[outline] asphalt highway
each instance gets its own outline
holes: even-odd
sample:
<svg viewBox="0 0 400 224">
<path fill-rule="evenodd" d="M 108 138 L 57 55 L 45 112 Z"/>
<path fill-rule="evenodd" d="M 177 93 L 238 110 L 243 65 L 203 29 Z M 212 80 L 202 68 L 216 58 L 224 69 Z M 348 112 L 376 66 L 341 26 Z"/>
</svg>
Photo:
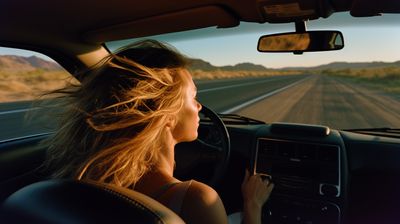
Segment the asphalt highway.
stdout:
<svg viewBox="0 0 400 224">
<path fill-rule="evenodd" d="M 335 129 L 363 128 L 372 127 L 400 127 L 400 115 L 397 110 L 400 106 L 400 101 L 381 93 L 331 77 L 305 75 L 301 76 L 282 76 L 263 78 L 246 78 L 227 80 L 201 81 L 195 81 L 198 89 L 198 97 L 199 101 L 220 113 L 237 113 L 265 121 L 269 123 L 278 121 L 327 125 Z M 41 116 L 47 111 L 35 110 L 30 119 L 25 118 L 27 110 L 33 110 L 29 102 L 12 103 L 0 104 L 0 141 L 39 133 L 52 131 L 55 123 L 55 118 Z"/>
<path fill-rule="evenodd" d="M 303 82 L 277 94 L 272 97 L 266 98 L 241 110 L 235 112 L 250 117 L 255 117 L 268 123 L 275 122 L 289 122 L 325 125 L 335 129 L 376 128 L 385 127 L 400 128 L 400 112 L 399 114 L 400 100 L 375 90 L 346 82 L 342 79 L 325 76 L 313 76 Z"/>
</svg>

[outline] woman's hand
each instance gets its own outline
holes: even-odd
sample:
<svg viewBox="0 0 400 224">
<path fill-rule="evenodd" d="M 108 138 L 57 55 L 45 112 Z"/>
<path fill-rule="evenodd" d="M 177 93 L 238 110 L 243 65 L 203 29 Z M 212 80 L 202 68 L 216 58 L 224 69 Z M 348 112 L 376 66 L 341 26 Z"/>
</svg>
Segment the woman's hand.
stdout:
<svg viewBox="0 0 400 224">
<path fill-rule="evenodd" d="M 262 207 L 269 197 L 272 191 L 274 184 L 267 178 L 263 178 L 261 174 L 251 175 L 251 177 L 249 173 L 246 169 L 245 177 L 241 186 L 244 204 L 243 207 L 243 220 L 245 224 L 261 223 L 261 213 Z"/>
</svg>

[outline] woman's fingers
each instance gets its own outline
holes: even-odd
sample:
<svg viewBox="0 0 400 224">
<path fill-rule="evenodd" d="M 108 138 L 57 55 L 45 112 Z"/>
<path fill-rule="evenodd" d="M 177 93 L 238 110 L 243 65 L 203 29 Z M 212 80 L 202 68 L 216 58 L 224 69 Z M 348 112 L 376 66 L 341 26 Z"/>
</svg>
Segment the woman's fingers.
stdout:
<svg viewBox="0 0 400 224">
<path fill-rule="evenodd" d="M 254 176 L 257 176 L 257 180 L 258 178 L 260 182 L 261 180 L 262 185 L 260 190 L 263 192 L 262 194 L 267 197 L 264 199 L 267 200 L 272 191 L 274 187 L 274 184 L 272 182 L 272 177 L 270 175 L 266 174 L 257 174 Z"/>
<path fill-rule="evenodd" d="M 271 176 L 269 175 L 265 175 L 259 174 L 251 175 L 247 170 L 246 173 L 245 178 L 242 185 L 242 192 L 245 202 L 249 203 L 253 203 L 261 207 L 268 199 L 274 187 L 274 185 L 271 180 Z"/>
<path fill-rule="evenodd" d="M 260 176 L 264 182 L 265 181 L 272 182 L 272 176 L 267 174 L 259 174 L 257 175 L 261 175 Z"/>
</svg>

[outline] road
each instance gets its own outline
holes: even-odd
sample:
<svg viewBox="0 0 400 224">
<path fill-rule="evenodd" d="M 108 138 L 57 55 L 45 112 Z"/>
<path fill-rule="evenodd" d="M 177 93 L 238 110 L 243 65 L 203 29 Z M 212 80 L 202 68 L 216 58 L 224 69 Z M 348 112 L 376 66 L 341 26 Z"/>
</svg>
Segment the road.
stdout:
<svg viewBox="0 0 400 224">
<path fill-rule="evenodd" d="M 346 129 L 380 127 L 400 127 L 400 101 L 379 92 L 356 85 L 348 83 L 341 79 L 324 76 L 314 76 L 301 83 L 275 95 L 258 102 L 236 112 L 246 116 L 258 118 L 268 123 L 278 121 L 314 124 L 322 124 L 337 129 Z"/>
<path fill-rule="evenodd" d="M 327 125 L 332 128 L 339 129 L 378 127 L 388 126 L 393 127 L 400 127 L 400 115 L 397 110 L 400 106 L 400 102 L 384 94 L 334 78 L 326 76 L 305 76 L 284 76 L 264 78 L 246 78 L 230 80 L 196 81 L 198 97 L 201 102 L 218 112 L 227 113 L 237 113 L 268 122 L 268 123 L 278 121 Z M 31 104 L 24 102 L 14 104 L 0 104 L 0 141 L 6 139 L 29 135 L 41 132 L 50 132 L 55 123 L 52 118 L 38 119 L 43 116 L 36 116 L 30 120 L 24 119 L 26 109 Z M 36 110 L 36 115 L 42 115 L 43 111 Z"/>
</svg>

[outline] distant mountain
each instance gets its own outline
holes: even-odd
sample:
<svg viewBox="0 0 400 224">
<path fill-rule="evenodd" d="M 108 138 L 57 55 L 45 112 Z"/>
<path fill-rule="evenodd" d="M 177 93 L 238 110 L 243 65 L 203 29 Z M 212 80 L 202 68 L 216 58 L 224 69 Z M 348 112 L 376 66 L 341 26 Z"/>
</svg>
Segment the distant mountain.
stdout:
<svg viewBox="0 0 400 224">
<path fill-rule="evenodd" d="M 400 67 L 400 61 L 395 61 L 397 62 L 334 62 L 327 64 L 311 67 L 287 67 L 279 69 L 281 70 L 315 70 L 334 69 L 347 69 L 364 68 L 368 68 L 389 67 L 391 66 L 396 67 Z"/>
<path fill-rule="evenodd" d="M 194 70 L 211 71 L 221 70 L 224 71 L 263 71 L 267 70 L 267 68 L 261 65 L 259 65 L 251 63 L 241 63 L 231 66 L 233 65 L 223 66 L 215 66 L 210 63 L 205 61 L 201 59 L 190 59 L 190 68 Z"/>
<path fill-rule="evenodd" d="M 199 59 L 191 59 L 191 66 L 190 66 L 193 70 L 212 71 L 220 70 L 223 71 L 254 71 L 277 70 L 281 71 L 284 70 L 313 70 L 336 69 L 343 69 L 364 68 L 368 68 L 389 67 L 391 66 L 396 67 L 400 67 L 400 61 L 392 62 L 334 62 L 327 64 L 317 66 L 309 67 L 288 67 L 277 69 L 270 69 L 263 66 L 251 63 L 240 63 L 233 66 L 230 65 L 226 66 L 215 66 L 203 60 Z"/>
<path fill-rule="evenodd" d="M 62 68 L 56 63 L 41 59 L 41 58 L 34 56 L 31 56 L 26 58 L 26 60 L 33 66 L 39 68 L 51 70 L 57 70 Z"/>
<path fill-rule="evenodd" d="M 57 63 L 45 60 L 41 58 L 34 56 L 27 57 L 12 55 L 0 55 L 0 70 L 17 71 L 32 71 L 37 69 L 50 70 L 60 70 L 61 68 Z"/>
<path fill-rule="evenodd" d="M 280 71 L 285 70 L 313 70 L 336 69 L 368 68 L 384 67 L 388 67 L 392 66 L 396 67 L 400 67 L 400 61 L 392 62 L 335 62 L 327 64 L 311 67 L 287 67 L 279 69 L 270 69 L 261 65 L 245 62 L 247 63 L 240 63 L 235 65 L 219 66 L 215 66 L 208 62 L 201 59 L 189 59 L 190 63 L 189 67 L 194 70 L 201 70 L 206 72 L 217 71 L 257 71 L 276 70 Z M 57 63 L 50 61 L 45 60 L 41 58 L 34 56 L 27 57 L 12 55 L 0 55 L 0 70 L 10 72 L 29 71 L 33 71 L 37 69 L 50 70 L 60 70 L 61 68 Z"/>
<path fill-rule="evenodd" d="M 263 71 L 267 70 L 267 68 L 261 65 L 259 65 L 251 63 L 240 63 L 233 66 L 225 66 L 219 67 L 222 69 L 220 70 L 237 71 L 237 70 L 244 71 Z"/>
<path fill-rule="evenodd" d="M 53 62 L 45 60 L 41 58 L 34 56 L 27 57 L 12 55 L 0 55 L 0 70 L 30 71 L 37 69 L 52 70 L 58 70 L 62 68 L 59 65 Z M 191 69 L 197 70 L 208 71 L 214 71 L 218 70 L 229 71 L 262 71 L 268 69 L 263 66 L 250 63 L 240 63 L 233 66 L 215 66 L 210 63 L 200 59 L 189 59 Z"/>
<path fill-rule="evenodd" d="M 212 64 L 201 59 L 189 59 L 190 64 L 189 67 L 194 70 L 211 71 L 218 70 L 218 67 L 213 65 Z"/>
</svg>

